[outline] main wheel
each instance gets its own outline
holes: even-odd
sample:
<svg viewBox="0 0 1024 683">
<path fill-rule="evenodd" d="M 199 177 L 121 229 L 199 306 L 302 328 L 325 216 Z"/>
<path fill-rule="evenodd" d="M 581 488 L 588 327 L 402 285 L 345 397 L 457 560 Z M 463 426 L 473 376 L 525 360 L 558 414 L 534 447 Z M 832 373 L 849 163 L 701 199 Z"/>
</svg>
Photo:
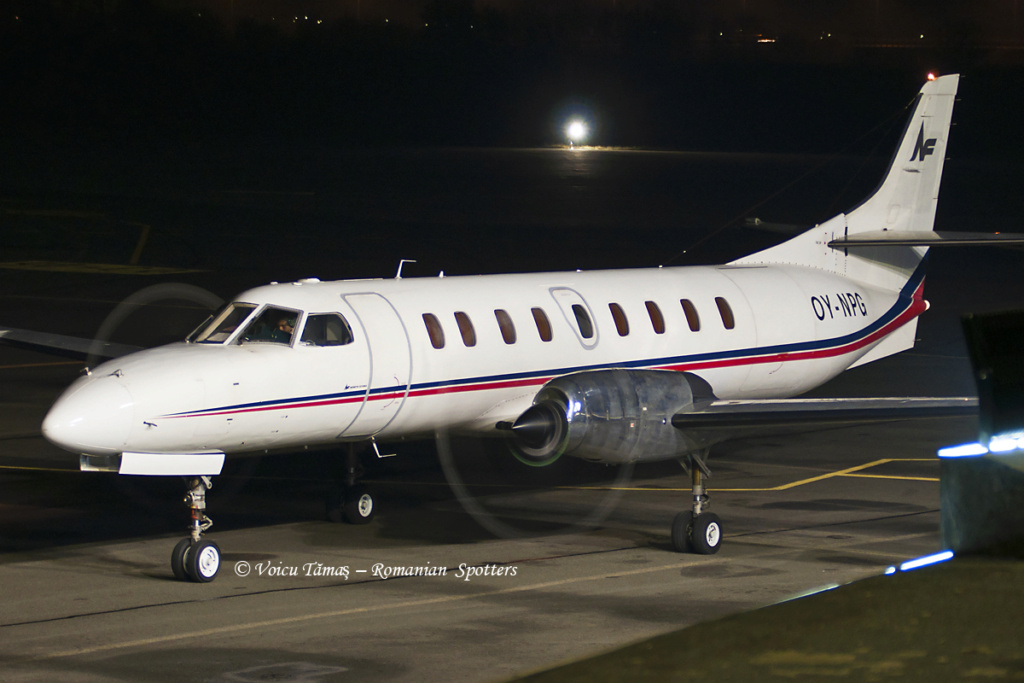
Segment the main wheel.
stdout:
<svg viewBox="0 0 1024 683">
<path fill-rule="evenodd" d="M 703 513 L 694 518 L 690 540 L 695 552 L 699 554 L 707 555 L 716 553 L 720 547 L 722 539 L 721 519 L 715 513 Z"/>
<path fill-rule="evenodd" d="M 185 557 L 185 567 L 189 578 L 196 582 L 204 583 L 212 581 L 217 575 L 221 565 L 219 547 L 215 542 L 207 540 L 201 540 L 191 546 Z"/>
<path fill-rule="evenodd" d="M 349 490 L 345 496 L 344 507 L 344 517 L 347 522 L 351 524 L 364 524 L 368 523 L 372 520 L 375 510 L 375 501 L 371 494 L 364 488 L 360 486 L 356 486 Z"/>
<path fill-rule="evenodd" d="M 693 523 L 694 516 L 692 511 L 686 511 L 678 513 L 673 520 L 671 531 L 671 539 L 673 548 L 676 552 L 687 553 L 693 552 L 693 548 L 690 539 L 691 530 Z"/>
<path fill-rule="evenodd" d="M 191 544 L 191 538 L 184 538 L 177 543 L 172 551 L 171 560 L 171 565 L 172 571 L 176 579 L 180 581 L 187 581 L 189 578 L 186 568 L 186 556 Z"/>
</svg>

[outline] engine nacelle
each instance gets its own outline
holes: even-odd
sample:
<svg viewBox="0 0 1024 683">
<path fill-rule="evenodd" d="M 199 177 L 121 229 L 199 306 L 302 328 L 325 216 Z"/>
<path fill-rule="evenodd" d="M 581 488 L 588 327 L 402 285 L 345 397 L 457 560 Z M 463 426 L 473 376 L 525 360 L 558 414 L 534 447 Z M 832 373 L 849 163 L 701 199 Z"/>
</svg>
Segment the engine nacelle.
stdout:
<svg viewBox="0 0 1024 683">
<path fill-rule="evenodd" d="M 564 454 L 591 461 L 618 464 L 662 459 L 699 449 L 701 445 L 671 425 L 672 416 L 692 404 L 715 399 L 711 387 L 702 379 L 690 373 L 669 371 L 611 369 L 578 373 L 557 378 L 549 382 L 538 392 L 533 405 L 520 416 L 512 426 L 514 446 L 520 458 L 534 465 L 550 464 Z"/>
</svg>

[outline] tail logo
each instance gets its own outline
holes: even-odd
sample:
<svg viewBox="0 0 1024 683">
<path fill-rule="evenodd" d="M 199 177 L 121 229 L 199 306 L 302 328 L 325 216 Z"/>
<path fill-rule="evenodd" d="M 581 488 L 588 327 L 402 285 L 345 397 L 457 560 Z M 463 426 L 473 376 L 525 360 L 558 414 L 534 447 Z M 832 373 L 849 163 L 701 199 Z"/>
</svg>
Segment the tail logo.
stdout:
<svg viewBox="0 0 1024 683">
<path fill-rule="evenodd" d="M 925 157 L 933 153 L 936 142 L 936 138 L 929 138 L 926 140 L 924 136 L 924 125 L 922 121 L 913 154 L 910 160 L 912 162 L 917 160 L 924 161 Z"/>
</svg>

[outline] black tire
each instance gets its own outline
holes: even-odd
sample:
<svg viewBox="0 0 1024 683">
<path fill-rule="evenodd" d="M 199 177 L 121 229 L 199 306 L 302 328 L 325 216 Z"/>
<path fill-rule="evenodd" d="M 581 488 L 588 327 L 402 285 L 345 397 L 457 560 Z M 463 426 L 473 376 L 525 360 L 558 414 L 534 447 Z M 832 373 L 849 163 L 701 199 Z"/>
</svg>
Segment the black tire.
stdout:
<svg viewBox="0 0 1024 683">
<path fill-rule="evenodd" d="M 368 524 L 372 519 L 375 512 L 375 501 L 372 495 L 364 488 L 360 486 L 356 486 L 346 492 L 343 508 L 345 521 L 351 524 Z"/>
<path fill-rule="evenodd" d="M 221 563 L 219 546 L 215 542 L 207 540 L 200 540 L 189 548 L 185 558 L 185 565 L 188 576 L 192 581 L 203 583 L 211 582 L 215 579 L 219 571 Z"/>
<path fill-rule="evenodd" d="M 180 581 L 186 581 L 190 580 L 186 569 L 186 556 L 191 544 L 191 538 L 184 538 L 177 543 L 172 551 L 171 560 L 171 567 L 175 578 Z"/>
<path fill-rule="evenodd" d="M 702 513 L 694 519 L 690 539 L 694 552 L 704 555 L 715 554 L 720 548 L 722 539 L 722 529 L 720 517 L 713 513 Z"/>
<path fill-rule="evenodd" d="M 690 539 L 694 516 L 692 511 L 686 511 L 678 513 L 673 520 L 671 531 L 672 548 L 677 552 L 684 553 L 694 552 Z"/>
</svg>

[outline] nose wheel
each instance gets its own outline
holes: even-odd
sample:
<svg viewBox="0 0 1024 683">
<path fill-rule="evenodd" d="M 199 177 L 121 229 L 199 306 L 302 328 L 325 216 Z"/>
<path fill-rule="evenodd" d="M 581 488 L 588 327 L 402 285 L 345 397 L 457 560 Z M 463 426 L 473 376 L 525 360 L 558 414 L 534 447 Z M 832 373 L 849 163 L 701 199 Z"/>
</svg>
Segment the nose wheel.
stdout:
<svg viewBox="0 0 1024 683">
<path fill-rule="evenodd" d="M 221 558 L 219 546 L 213 541 L 202 538 L 202 534 L 212 526 L 212 521 L 205 513 L 206 505 L 205 501 L 206 493 L 212 486 L 212 479 L 208 476 L 189 478 L 185 501 L 190 510 L 190 536 L 179 541 L 172 550 L 171 561 L 172 572 L 178 580 L 205 583 L 215 580 L 220 568 Z"/>
<path fill-rule="evenodd" d="M 716 553 L 720 548 L 723 534 L 721 519 L 715 514 L 704 510 L 709 504 L 709 498 L 703 486 L 703 478 L 711 475 L 705 461 L 710 451 L 705 450 L 698 453 L 690 454 L 680 461 L 684 468 L 688 470 L 691 476 L 693 504 L 691 510 L 680 513 L 674 518 L 671 529 L 671 538 L 673 549 L 677 551 L 707 555 Z"/>
</svg>

